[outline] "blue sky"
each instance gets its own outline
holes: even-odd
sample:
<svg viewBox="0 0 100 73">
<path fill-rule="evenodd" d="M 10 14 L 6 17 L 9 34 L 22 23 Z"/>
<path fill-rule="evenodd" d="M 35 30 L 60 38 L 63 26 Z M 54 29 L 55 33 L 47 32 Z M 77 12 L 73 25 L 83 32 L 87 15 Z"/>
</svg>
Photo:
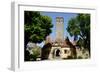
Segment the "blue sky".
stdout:
<svg viewBox="0 0 100 73">
<path fill-rule="evenodd" d="M 52 33 L 50 34 L 51 38 L 51 39 L 55 40 L 55 29 L 56 21 L 56 17 L 63 17 L 64 19 L 64 38 L 66 38 L 68 36 L 71 42 L 73 39 L 73 37 L 70 37 L 70 36 L 66 29 L 68 25 L 68 21 L 72 18 L 77 16 L 77 13 L 68 13 L 54 12 L 41 12 L 42 15 L 46 15 L 52 18 L 52 25 L 53 23 Z M 40 46 L 44 44 L 42 43 L 38 45 L 40 45 Z"/>
</svg>

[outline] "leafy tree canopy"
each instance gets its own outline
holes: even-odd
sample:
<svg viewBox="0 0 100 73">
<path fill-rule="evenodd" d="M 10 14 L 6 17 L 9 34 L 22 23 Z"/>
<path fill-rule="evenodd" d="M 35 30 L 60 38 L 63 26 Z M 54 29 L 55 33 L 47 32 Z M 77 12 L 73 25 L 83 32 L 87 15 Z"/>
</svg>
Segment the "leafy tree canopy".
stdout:
<svg viewBox="0 0 100 73">
<path fill-rule="evenodd" d="M 40 14 L 42 13 L 35 11 L 25 11 L 24 14 L 24 19 L 25 17 L 24 22 L 24 27 L 25 33 L 24 31 L 25 35 L 25 38 L 24 36 L 25 40 L 25 47 L 29 41 L 35 43 L 41 43 L 46 37 L 48 35 L 52 32 L 51 29 L 53 27 L 52 23 L 52 19 L 48 16 L 44 16 Z"/>
<path fill-rule="evenodd" d="M 83 46 L 81 47 L 88 48 L 90 51 L 90 14 L 78 14 L 76 17 L 72 18 L 69 20 L 67 30 L 71 36 L 74 36 L 74 40 L 77 40 L 78 41 L 78 45 Z"/>
</svg>

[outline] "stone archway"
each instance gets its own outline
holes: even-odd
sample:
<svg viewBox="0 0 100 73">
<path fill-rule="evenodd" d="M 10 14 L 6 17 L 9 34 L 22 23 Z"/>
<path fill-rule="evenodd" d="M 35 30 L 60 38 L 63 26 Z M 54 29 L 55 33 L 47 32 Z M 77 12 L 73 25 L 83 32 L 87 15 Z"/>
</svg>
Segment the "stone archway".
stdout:
<svg viewBox="0 0 100 73">
<path fill-rule="evenodd" d="M 48 58 L 51 59 L 61 59 L 61 55 L 62 51 L 61 52 L 61 47 L 52 47 L 52 49 L 51 50 Z"/>
<path fill-rule="evenodd" d="M 56 57 L 60 57 L 60 50 L 58 48 L 55 53 Z"/>
<path fill-rule="evenodd" d="M 61 57 L 60 53 L 61 55 L 61 51 L 60 48 L 55 48 L 54 51 L 53 58 L 56 59 L 60 59 Z"/>
</svg>

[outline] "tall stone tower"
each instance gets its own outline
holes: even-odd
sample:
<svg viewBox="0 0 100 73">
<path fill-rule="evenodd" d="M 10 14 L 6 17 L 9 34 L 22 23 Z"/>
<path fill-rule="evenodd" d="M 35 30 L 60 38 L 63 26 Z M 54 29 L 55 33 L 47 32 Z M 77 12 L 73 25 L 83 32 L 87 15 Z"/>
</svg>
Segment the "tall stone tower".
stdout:
<svg viewBox="0 0 100 73">
<path fill-rule="evenodd" d="M 56 17 L 56 42 L 60 42 L 64 40 L 64 18 L 62 17 Z"/>
</svg>

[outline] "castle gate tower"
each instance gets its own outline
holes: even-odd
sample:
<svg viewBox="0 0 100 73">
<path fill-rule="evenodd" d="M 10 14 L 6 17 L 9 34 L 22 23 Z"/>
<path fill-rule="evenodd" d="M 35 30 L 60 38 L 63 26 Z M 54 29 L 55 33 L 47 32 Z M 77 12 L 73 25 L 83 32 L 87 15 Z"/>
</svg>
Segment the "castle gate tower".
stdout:
<svg viewBox="0 0 100 73">
<path fill-rule="evenodd" d="M 62 17 L 56 17 L 56 42 L 60 42 L 64 40 L 64 18 Z"/>
</svg>

